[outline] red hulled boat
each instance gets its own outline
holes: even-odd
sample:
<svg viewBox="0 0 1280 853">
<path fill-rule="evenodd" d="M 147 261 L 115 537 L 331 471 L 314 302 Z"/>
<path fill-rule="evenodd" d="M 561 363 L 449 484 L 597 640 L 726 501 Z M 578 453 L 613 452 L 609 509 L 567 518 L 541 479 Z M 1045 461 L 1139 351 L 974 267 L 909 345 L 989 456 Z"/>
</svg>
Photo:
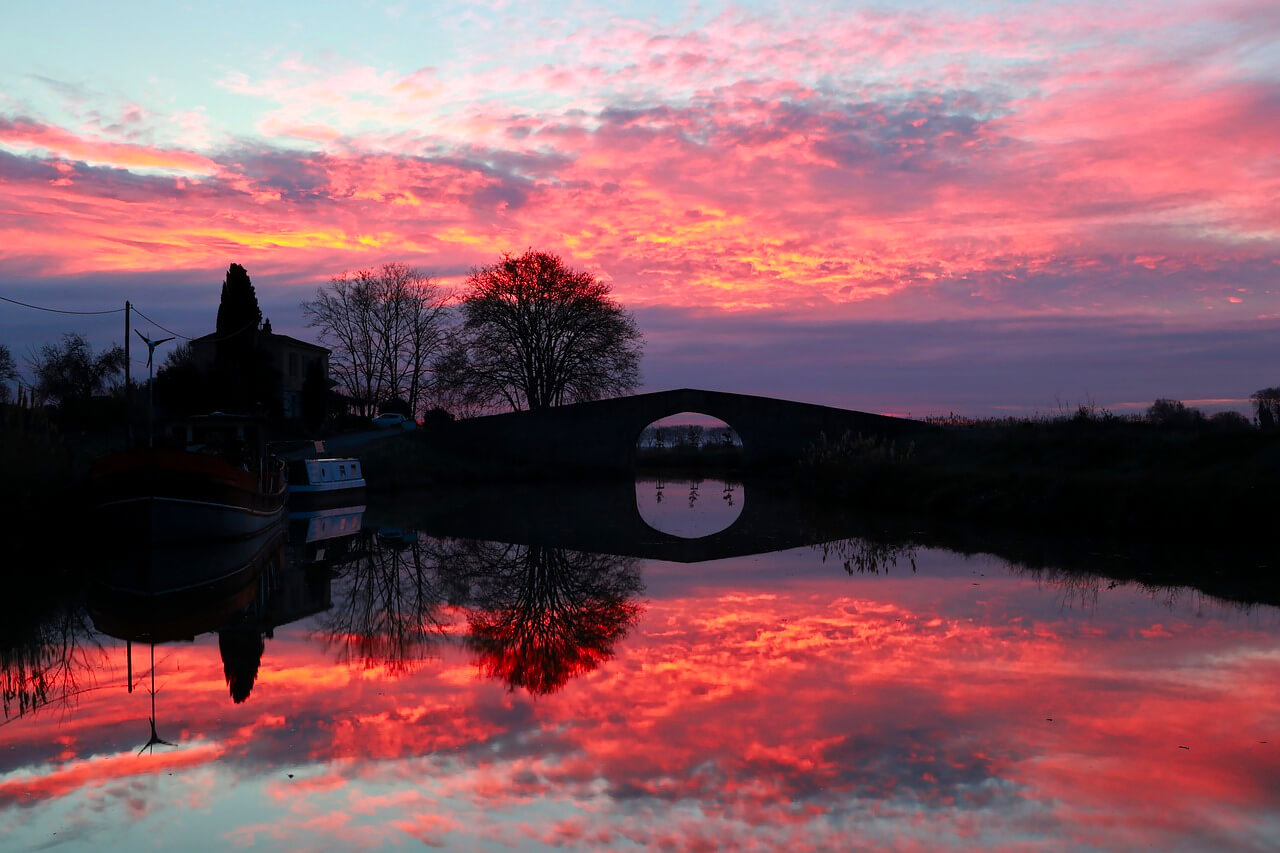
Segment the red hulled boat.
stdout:
<svg viewBox="0 0 1280 853">
<path fill-rule="evenodd" d="M 106 456 L 96 461 L 89 477 L 98 516 L 108 538 L 129 548 L 137 545 L 223 541 L 254 537 L 283 518 L 287 484 L 284 462 L 266 453 L 262 424 L 251 418 L 216 414 L 189 419 L 160 438 L 160 447 L 130 450 Z"/>
</svg>

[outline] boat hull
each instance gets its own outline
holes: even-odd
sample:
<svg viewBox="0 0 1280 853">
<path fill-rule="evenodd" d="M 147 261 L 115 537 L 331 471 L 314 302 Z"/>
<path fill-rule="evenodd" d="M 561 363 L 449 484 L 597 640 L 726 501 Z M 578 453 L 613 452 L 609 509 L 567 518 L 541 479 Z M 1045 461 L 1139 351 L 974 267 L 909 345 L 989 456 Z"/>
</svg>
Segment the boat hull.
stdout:
<svg viewBox="0 0 1280 853">
<path fill-rule="evenodd" d="M 136 450 L 99 459 L 91 476 L 97 517 L 108 540 L 127 548 L 137 544 L 156 544 L 216 542 L 252 537 L 282 520 L 287 491 L 282 464 L 274 464 L 264 473 L 246 471 L 217 456 L 164 450 Z"/>
<path fill-rule="evenodd" d="M 99 504 L 98 509 L 101 521 L 107 528 L 120 531 L 154 544 L 170 544 L 226 541 L 251 537 L 279 522 L 285 516 L 283 503 L 273 509 L 256 509 L 244 506 L 170 497 L 142 496 Z"/>
<path fill-rule="evenodd" d="M 366 498 L 366 489 L 362 480 L 359 486 L 339 486 L 322 489 L 290 486 L 288 502 L 291 512 L 340 508 L 355 505 L 365 504 Z"/>
</svg>

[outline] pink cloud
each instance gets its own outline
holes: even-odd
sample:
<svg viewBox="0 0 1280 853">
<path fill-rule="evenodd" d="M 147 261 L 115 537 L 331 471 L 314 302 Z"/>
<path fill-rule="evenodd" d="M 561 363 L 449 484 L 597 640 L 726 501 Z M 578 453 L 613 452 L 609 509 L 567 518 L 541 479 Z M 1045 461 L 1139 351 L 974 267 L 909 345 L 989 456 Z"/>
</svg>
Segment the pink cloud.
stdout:
<svg viewBox="0 0 1280 853">
<path fill-rule="evenodd" d="M 55 156 L 126 168 L 161 169 L 201 174 L 208 174 L 217 168 L 212 160 L 195 152 L 118 142 L 75 133 L 28 119 L 5 119 L 0 116 L 0 144 L 23 150 L 40 149 L 49 151 Z"/>
<path fill-rule="evenodd" d="M 223 86 L 267 106 L 258 124 L 266 139 L 196 153 L 120 142 L 26 119 L 8 120 L 8 144 L 26 153 L 0 165 L 6 199 L 0 237 L 22 252 L 6 261 L 10 271 L 65 275 L 110 271 L 219 269 L 231 260 L 320 282 L 346 268 L 395 258 L 452 276 L 507 251 L 548 248 L 610 280 L 627 303 L 723 309 L 823 311 L 848 303 L 863 317 L 924 317 L 963 314 L 1200 314 L 1259 279 L 1240 271 L 1277 259 L 1280 179 L 1272 154 L 1280 82 L 1234 58 L 1233 46 L 1258 44 L 1280 27 L 1261 7 L 1182 3 L 1156 22 L 1140 10 L 1114 14 L 1027 8 L 1003 16 L 890 14 L 756 15 L 730 9 L 709 24 L 660 31 L 647 22 L 616 17 L 546 34 L 514 49 L 476 55 L 483 68 L 443 65 L 402 72 L 354 63 L 289 60 L 265 77 L 233 74 Z M 1149 258 L 1150 286 L 1122 284 L 1135 257 Z M 121 171 L 160 165 L 190 173 L 180 180 Z M 1276 313 L 1275 295 L 1263 293 L 1255 313 Z M 77 158 L 118 168 L 81 168 Z"/>
</svg>

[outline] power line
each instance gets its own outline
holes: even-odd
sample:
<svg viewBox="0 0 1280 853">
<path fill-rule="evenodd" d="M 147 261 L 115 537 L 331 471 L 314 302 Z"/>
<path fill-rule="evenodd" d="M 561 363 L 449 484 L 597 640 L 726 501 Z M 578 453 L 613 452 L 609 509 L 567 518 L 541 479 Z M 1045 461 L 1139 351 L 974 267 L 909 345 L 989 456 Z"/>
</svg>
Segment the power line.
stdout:
<svg viewBox="0 0 1280 853">
<path fill-rule="evenodd" d="M 170 334 L 185 340 L 194 340 L 194 338 L 180 334 L 164 326 L 144 313 L 134 305 L 131 304 L 132 311 L 157 327 Z"/>
<path fill-rule="evenodd" d="M 181 334 L 163 325 L 151 318 L 139 309 L 135 305 L 131 305 L 132 311 L 144 319 L 166 332 L 187 341 L 191 341 L 197 339 L 192 337 Z M 258 323 L 255 319 L 250 321 L 234 332 L 219 337 L 207 338 L 208 342 L 215 342 L 227 339 L 238 335 Z"/>
<path fill-rule="evenodd" d="M 87 311 L 60 309 L 47 307 L 24 302 L 0 295 L 0 300 L 21 306 L 37 310 L 53 313 L 77 315 L 104 315 L 124 312 L 125 308 L 119 308 L 107 310 Z"/>
<path fill-rule="evenodd" d="M 125 312 L 126 308 L 119 308 L 106 310 L 86 311 L 53 308 L 25 302 L 0 295 L 0 300 L 27 308 L 53 313 L 76 315 L 107 315 Z M 183 335 L 161 324 L 130 303 L 130 309 L 135 313 L 155 326 L 170 334 L 187 341 L 194 341 L 195 337 Z M 235 337 L 256 324 L 257 320 L 251 320 L 238 330 L 223 336 L 210 338 L 208 342 L 215 342 Z"/>
</svg>

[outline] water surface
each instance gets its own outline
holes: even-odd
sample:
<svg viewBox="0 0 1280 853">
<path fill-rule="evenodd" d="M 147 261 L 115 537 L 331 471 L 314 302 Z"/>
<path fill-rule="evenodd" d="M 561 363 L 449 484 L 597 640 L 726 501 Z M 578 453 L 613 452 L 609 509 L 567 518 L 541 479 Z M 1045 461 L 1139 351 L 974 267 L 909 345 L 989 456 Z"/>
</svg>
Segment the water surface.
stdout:
<svg viewBox="0 0 1280 853">
<path fill-rule="evenodd" d="M 345 515 L 338 536 L 311 522 L 268 564 L 252 599 L 216 629 L 159 645 L 116 639 L 93 624 L 141 624 L 70 604 L 46 618 L 38 634 L 5 655 L 6 721 L 0 729 L 0 832 L 10 847 L 343 849 L 423 843 L 461 849 L 543 848 L 1034 849 L 1275 849 L 1280 819 L 1280 610 L 1223 603 L 1191 590 L 1154 591 L 1104 578 L 1017 570 L 996 559 L 847 540 L 690 564 L 419 533 L 402 521 L 383 525 L 374 506 L 357 526 Z M 130 647 L 135 690 L 127 691 Z"/>
</svg>

